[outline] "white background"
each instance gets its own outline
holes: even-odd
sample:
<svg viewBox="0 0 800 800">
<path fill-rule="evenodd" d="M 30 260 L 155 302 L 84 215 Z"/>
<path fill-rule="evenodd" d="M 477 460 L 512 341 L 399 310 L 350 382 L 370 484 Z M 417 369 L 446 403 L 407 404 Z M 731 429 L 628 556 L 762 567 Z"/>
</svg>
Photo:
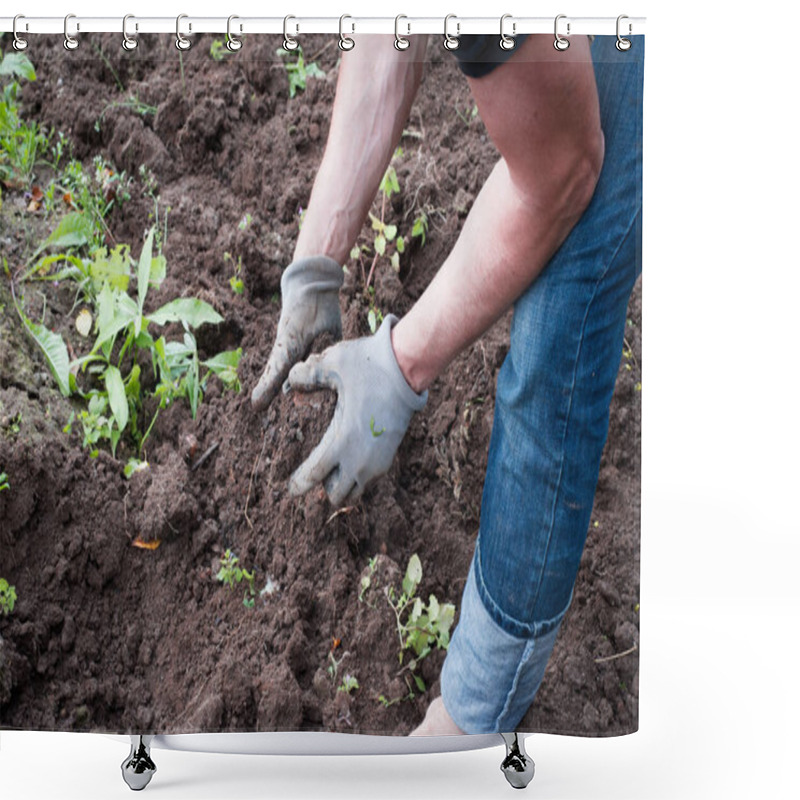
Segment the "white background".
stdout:
<svg viewBox="0 0 800 800">
<path fill-rule="evenodd" d="M 797 326 L 798 266 L 797 63 L 793 53 L 800 29 L 796 4 L 782 4 L 779 12 L 763 4 L 671 2 L 656 8 L 645 2 L 508 3 L 419 1 L 388 4 L 347 0 L 346 7 L 298 0 L 281 4 L 238 1 L 235 8 L 209 0 L 121 4 L 104 1 L 19 0 L 4 13 L 109 15 L 286 15 L 497 15 L 648 16 L 645 90 L 644 421 L 640 732 L 614 741 L 538 736 L 528 740 L 538 768 L 528 795 L 540 798 L 796 798 L 800 703 L 795 656 L 800 617 L 798 518 Z M 155 751 L 159 771 L 146 793 L 155 798 L 347 797 L 448 798 L 508 797 L 511 791 L 499 772 L 500 748 L 476 753 L 408 757 L 290 758 L 202 755 Z M 3 798 L 129 797 L 118 770 L 128 747 L 101 736 L 4 732 L 0 752 L 0 792 Z"/>
</svg>

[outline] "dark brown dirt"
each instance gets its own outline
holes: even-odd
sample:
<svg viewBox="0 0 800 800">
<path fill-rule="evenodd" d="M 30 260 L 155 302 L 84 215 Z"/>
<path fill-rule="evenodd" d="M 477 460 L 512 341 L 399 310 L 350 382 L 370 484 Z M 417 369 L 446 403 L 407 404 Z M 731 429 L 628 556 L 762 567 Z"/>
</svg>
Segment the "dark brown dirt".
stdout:
<svg viewBox="0 0 800 800">
<path fill-rule="evenodd" d="M 108 220 L 114 237 L 138 254 L 153 206 L 137 175 L 141 163 L 153 170 L 163 210 L 170 207 L 165 254 L 170 272 L 160 298 L 196 294 L 216 306 L 226 323 L 199 332 L 202 353 L 242 346 L 242 393 L 225 392 L 212 380 L 195 422 L 182 404 L 163 411 L 146 453 L 151 467 L 128 482 L 121 473 L 127 449 L 90 459 L 77 434 L 61 432 L 71 412 L 14 312 L 6 276 L 0 274 L 0 470 L 8 473 L 12 489 L 0 493 L 0 575 L 16 586 L 19 599 L 13 614 L 0 618 L 0 728 L 112 731 L 323 730 L 406 734 L 421 720 L 437 689 L 444 653 L 432 653 L 420 669 L 429 691 L 385 708 L 376 698 L 404 696 L 394 619 L 379 587 L 399 580 L 412 553 L 419 553 L 424 571 L 420 592 L 458 605 L 475 541 L 493 411 L 495 378 L 507 349 L 508 317 L 460 357 L 432 387 L 427 409 L 414 418 L 390 474 L 376 483 L 355 508 L 335 516 L 320 490 L 294 501 L 287 496 L 286 480 L 324 431 L 334 399 L 320 395 L 281 395 L 263 417 L 251 412 L 248 395 L 269 353 L 279 312 L 276 295 L 324 147 L 339 55 L 329 37 L 308 37 L 306 51 L 328 74 L 290 100 L 284 70 L 273 58 L 278 38 L 254 37 L 239 55 L 216 62 L 209 56 L 210 37 L 200 36 L 184 59 L 185 86 L 172 37 L 146 37 L 137 52 L 125 54 L 116 36 L 91 36 L 67 56 L 58 37 L 38 38 L 31 55 L 40 79 L 23 87 L 25 117 L 68 134 L 86 164 L 99 152 L 136 179 L 128 202 Z M 638 286 L 630 305 L 627 340 L 632 352 L 622 359 L 592 523 L 573 602 L 535 705 L 521 728 L 588 735 L 626 734 L 637 727 L 638 651 L 605 661 L 638 645 L 641 298 Z M 422 208 L 432 221 L 426 245 L 405 253 L 399 277 L 385 264 L 377 272 L 377 307 L 402 315 L 414 303 L 455 241 L 463 218 L 497 157 L 479 118 L 466 125 L 454 108 L 472 109 L 468 88 L 453 62 L 435 54 L 413 112 L 397 169 L 401 189 L 387 215 L 404 233 Z M 0 243 L 14 273 L 49 227 L 26 211 L 22 191 L 4 191 Z M 275 587 L 247 610 L 241 590 L 231 591 L 213 579 L 226 547 L 256 574 L 256 588 Z M 346 337 L 368 333 L 361 271 L 352 262 L 342 295 Z M 49 287 L 46 324 L 71 338 L 68 295 Z M 226 251 L 241 257 L 245 296 L 232 294 Z M 132 95 L 159 109 L 153 116 L 107 105 Z M 360 579 L 374 555 L 381 555 L 371 588 L 359 603 Z M 220 446 L 195 472 L 183 456 L 202 453 L 215 442 Z M 361 688 L 349 695 L 336 690 L 345 672 L 357 677 Z M 130 546 L 136 536 L 162 542 L 153 552 Z M 336 681 L 328 675 L 331 653 L 339 663 Z M 237 226 L 246 212 L 253 218 L 246 231 Z"/>
</svg>

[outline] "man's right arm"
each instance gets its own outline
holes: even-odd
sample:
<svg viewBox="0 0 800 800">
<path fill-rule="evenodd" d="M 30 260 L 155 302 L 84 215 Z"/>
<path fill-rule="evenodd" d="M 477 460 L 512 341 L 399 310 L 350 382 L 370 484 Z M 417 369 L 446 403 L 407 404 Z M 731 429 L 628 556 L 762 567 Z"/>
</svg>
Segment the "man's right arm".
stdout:
<svg viewBox="0 0 800 800">
<path fill-rule="evenodd" d="M 342 56 L 329 134 L 323 159 L 317 175 L 294 253 L 295 260 L 309 256 L 326 255 L 340 264 L 344 263 L 357 238 L 407 121 L 422 75 L 427 36 L 412 36 L 410 48 L 399 52 L 393 47 L 394 36 L 375 36 L 357 37 L 356 47 Z"/>
</svg>

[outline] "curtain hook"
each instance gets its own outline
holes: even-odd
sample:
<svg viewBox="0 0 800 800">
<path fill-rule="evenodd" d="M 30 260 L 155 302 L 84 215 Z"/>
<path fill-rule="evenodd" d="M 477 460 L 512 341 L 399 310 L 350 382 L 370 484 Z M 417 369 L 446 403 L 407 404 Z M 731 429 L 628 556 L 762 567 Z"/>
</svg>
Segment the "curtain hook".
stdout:
<svg viewBox="0 0 800 800">
<path fill-rule="evenodd" d="M 407 19 L 406 15 L 402 14 L 395 17 L 395 39 L 394 46 L 399 51 L 405 51 L 410 45 L 410 41 L 406 38 L 399 35 L 399 21 L 402 19 Z M 407 34 L 410 35 L 410 24 L 407 22 Z"/>
<path fill-rule="evenodd" d="M 457 19 L 457 14 L 449 14 L 445 16 L 444 25 L 444 37 L 443 44 L 444 48 L 450 51 L 456 50 L 459 46 L 460 23 Z M 448 24 L 450 19 L 456 19 L 456 36 L 451 36 L 448 31 Z"/>
<path fill-rule="evenodd" d="M 355 45 L 355 40 L 343 33 L 343 24 L 345 19 L 352 19 L 351 15 L 345 14 L 340 17 L 339 26 L 339 31 L 340 39 L 338 45 L 342 51 L 349 51 L 353 49 Z M 355 32 L 355 24 L 352 22 L 352 32 Z"/>
<path fill-rule="evenodd" d="M 294 51 L 299 45 L 298 41 L 289 34 L 288 29 L 289 20 L 295 20 L 296 18 L 290 14 L 284 17 L 283 32 L 284 37 L 283 42 L 283 48 L 288 51 Z M 296 33 L 299 32 L 299 25 L 296 25 Z"/>
<path fill-rule="evenodd" d="M 238 52 L 242 47 L 242 41 L 231 33 L 231 25 L 232 21 L 240 18 L 235 15 L 228 16 L 227 27 L 227 32 L 226 47 L 231 52 Z M 240 33 L 243 27 L 240 24 Z"/>
<path fill-rule="evenodd" d="M 181 32 L 180 27 L 181 19 L 188 18 L 188 14 L 179 14 L 176 19 L 176 46 L 179 51 L 187 51 L 191 46 L 191 41 L 186 38 Z M 191 23 L 189 23 L 189 32 L 191 32 Z"/>
<path fill-rule="evenodd" d="M 617 19 L 617 24 L 616 28 L 617 38 L 615 45 L 618 50 L 622 52 L 629 50 L 631 48 L 632 44 L 631 40 L 621 36 L 620 30 L 621 26 L 620 24 L 623 19 L 629 19 L 628 15 L 620 15 Z M 632 34 L 632 24 L 628 23 L 628 35 Z"/>
<path fill-rule="evenodd" d="M 509 37 L 504 31 L 504 24 L 506 19 L 512 18 L 512 14 L 503 14 L 500 20 L 500 48 L 507 51 L 513 50 L 516 44 L 515 38 L 516 34 L 516 22 L 512 22 L 512 33 Z"/>
<path fill-rule="evenodd" d="M 558 29 L 558 24 L 560 19 L 566 19 L 568 15 L 560 14 L 555 17 L 554 30 L 555 39 L 554 44 L 555 49 L 562 52 L 569 48 L 570 43 L 569 40 L 560 35 Z M 567 37 L 570 33 L 570 23 L 567 21 Z"/>
<path fill-rule="evenodd" d="M 18 20 L 27 18 L 21 14 L 16 14 L 13 19 L 13 46 L 16 51 L 24 51 L 28 46 L 29 42 L 25 39 L 21 38 L 17 30 Z M 25 26 L 25 30 L 28 31 L 28 25 L 26 21 Z"/>
<path fill-rule="evenodd" d="M 127 23 L 129 19 L 135 19 L 134 15 L 130 14 L 127 14 L 123 17 L 122 30 L 123 35 L 122 48 L 129 52 L 135 49 L 138 45 L 138 40 L 134 37 L 128 34 L 127 29 Z M 138 23 L 136 23 L 135 28 L 138 32 Z"/>
<path fill-rule="evenodd" d="M 69 20 L 75 18 L 76 14 L 67 14 L 64 19 L 64 48 L 69 51 L 75 50 L 79 45 L 79 41 L 69 33 L 68 28 Z M 76 31 L 79 31 L 79 23 L 76 23 Z"/>
</svg>

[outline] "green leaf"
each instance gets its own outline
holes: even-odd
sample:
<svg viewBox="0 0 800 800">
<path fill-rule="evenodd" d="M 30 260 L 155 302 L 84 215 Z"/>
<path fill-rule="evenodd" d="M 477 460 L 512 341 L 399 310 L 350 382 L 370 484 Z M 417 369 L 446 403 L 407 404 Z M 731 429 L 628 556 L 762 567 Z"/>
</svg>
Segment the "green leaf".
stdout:
<svg viewBox="0 0 800 800">
<path fill-rule="evenodd" d="M 91 240 L 94 231 L 94 227 L 91 220 L 81 212 L 71 212 L 63 217 L 56 228 L 39 247 L 34 256 L 38 256 L 43 250 L 49 247 L 57 247 L 61 248 L 82 246 Z"/>
<path fill-rule="evenodd" d="M 0 76 L 13 76 L 23 78 L 30 81 L 35 81 L 36 77 L 35 70 L 31 61 L 24 53 L 9 53 L 4 56 L 0 62 Z"/>
<path fill-rule="evenodd" d="M 119 369 L 114 366 L 110 366 L 106 369 L 104 378 L 110 406 L 120 432 L 124 431 L 128 423 L 129 417 L 128 401 L 124 384 Z"/>
<path fill-rule="evenodd" d="M 197 298 L 178 298 L 166 304 L 148 317 L 149 321 L 159 325 L 164 325 L 170 322 L 183 322 L 192 327 L 198 327 L 206 323 L 218 324 L 224 319 L 207 303 Z"/>
<path fill-rule="evenodd" d="M 384 233 L 386 238 L 389 242 L 393 241 L 397 233 L 397 225 L 385 225 L 384 229 Z"/>
<path fill-rule="evenodd" d="M 93 351 L 102 345 L 110 345 L 117 333 L 131 325 L 135 326 L 133 335 L 138 335 L 136 328 L 140 327 L 141 319 L 137 305 L 129 295 L 113 291 L 106 283 L 98 300 L 100 306 L 97 323 L 99 333 Z"/>
<path fill-rule="evenodd" d="M 236 350 L 220 352 L 215 356 L 201 363 L 209 369 L 215 371 L 230 368 L 237 369 L 242 355 L 242 348 Z"/>
<path fill-rule="evenodd" d="M 380 256 L 384 255 L 386 247 L 386 238 L 381 234 L 375 237 L 374 245 L 376 251 Z"/>
<path fill-rule="evenodd" d="M 154 229 L 151 228 L 144 243 L 138 264 L 137 271 L 137 279 L 138 305 L 140 314 L 143 312 L 144 304 L 149 286 L 151 269 Z"/>
<path fill-rule="evenodd" d="M 395 272 L 400 272 L 399 253 L 394 251 L 391 256 L 390 261 L 391 265 Z"/>
<path fill-rule="evenodd" d="M 422 577 L 422 567 L 421 562 L 417 554 L 413 554 L 410 558 L 406 573 L 402 583 L 403 590 L 408 597 L 412 596 L 420 582 Z"/>
<path fill-rule="evenodd" d="M 426 686 L 423 679 L 418 675 L 414 674 L 414 678 L 416 685 L 420 692 L 426 692 Z"/>
<path fill-rule="evenodd" d="M 95 292 L 99 292 L 102 288 L 104 283 L 108 283 L 112 288 L 125 292 L 128 290 L 130 275 L 130 265 L 131 261 L 129 253 L 130 249 L 128 245 L 122 244 L 114 248 L 109 253 L 105 247 L 98 248 L 93 254 L 93 259 L 88 265 L 88 272 L 92 280 Z"/>
<path fill-rule="evenodd" d="M 360 253 L 360 249 L 358 245 L 356 245 L 351 249 L 350 254 L 350 258 L 353 260 L 357 260 L 359 257 Z"/>
<path fill-rule="evenodd" d="M 127 480 L 129 479 L 135 474 L 148 468 L 150 464 L 146 461 L 142 461 L 135 458 L 130 458 L 124 468 L 124 474 Z"/>
<path fill-rule="evenodd" d="M 373 334 L 377 331 L 377 320 L 376 315 L 374 309 L 369 309 L 368 314 L 368 324 L 370 329 Z"/>
<path fill-rule="evenodd" d="M 152 257 L 149 282 L 149 286 L 153 288 L 159 289 L 166 276 L 166 258 L 162 255 Z"/>
<path fill-rule="evenodd" d="M 32 321 L 24 314 L 21 308 L 17 306 L 18 313 L 29 333 L 44 354 L 49 368 L 54 377 L 61 392 L 64 397 L 69 397 L 71 393 L 70 386 L 69 357 L 66 345 L 60 335 L 51 331 L 43 325 Z"/>
<path fill-rule="evenodd" d="M 402 254 L 405 250 L 405 239 L 401 236 L 397 238 L 396 243 L 397 251 Z"/>
<path fill-rule="evenodd" d="M 431 622 L 436 622 L 438 619 L 440 611 L 440 608 L 438 600 L 432 593 L 429 597 L 428 610 L 428 616 Z"/>
</svg>

